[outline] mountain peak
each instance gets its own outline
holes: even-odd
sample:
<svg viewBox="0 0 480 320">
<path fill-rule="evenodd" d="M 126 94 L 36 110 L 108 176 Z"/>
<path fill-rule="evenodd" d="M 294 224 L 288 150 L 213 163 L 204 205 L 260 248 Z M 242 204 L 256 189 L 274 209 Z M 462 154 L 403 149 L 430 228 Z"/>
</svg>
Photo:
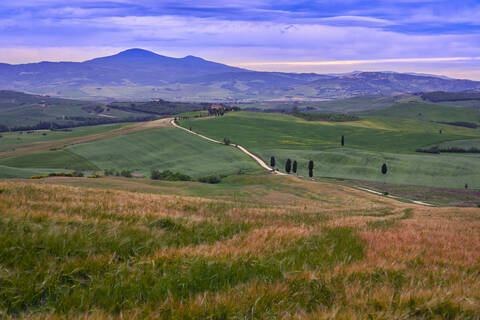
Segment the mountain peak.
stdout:
<svg viewBox="0 0 480 320">
<path fill-rule="evenodd" d="M 158 54 L 154 53 L 154 52 L 139 48 L 132 48 L 123 51 L 115 55 L 119 56 L 138 57 L 145 57 L 158 56 Z"/>
<path fill-rule="evenodd" d="M 191 55 L 188 55 L 186 56 L 181 59 L 188 60 L 205 60 L 202 58 Z"/>
</svg>

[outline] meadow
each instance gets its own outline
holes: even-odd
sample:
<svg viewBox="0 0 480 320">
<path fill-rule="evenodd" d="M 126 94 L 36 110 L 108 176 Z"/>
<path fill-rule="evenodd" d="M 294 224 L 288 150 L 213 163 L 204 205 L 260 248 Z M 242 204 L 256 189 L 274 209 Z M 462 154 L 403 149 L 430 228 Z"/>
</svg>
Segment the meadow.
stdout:
<svg viewBox="0 0 480 320">
<path fill-rule="evenodd" d="M 106 125 L 90 126 L 73 128 L 66 130 L 52 131 L 54 130 L 38 130 L 26 132 L 27 131 L 11 132 L 6 132 L 0 133 L 1 136 L 0 141 L 0 146 L 2 151 L 9 148 L 19 147 L 19 145 L 40 142 L 44 142 L 84 136 L 103 133 L 126 126 L 126 124 L 108 124 Z"/>
<path fill-rule="evenodd" d="M 381 318 L 456 319 L 477 319 L 480 315 L 479 246 L 479 209 L 428 208 L 403 203 L 340 186 L 266 174 L 253 176 L 237 176 L 217 186 L 188 182 L 153 182 L 140 179 L 103 178 L 94 180 L 83 178 L 51 178 L 37 181 L 13 180 L 0 182 L 0 265 L 0 317 L 7 319 L 118 319 L 276 319 L 281 318 L 314 319 L 331 317 L 349 319 Z"/>
<path fill-rule="evenodd" d="M 436 155 L 415 153 L 416 148 L 478 138 L 479 134 L 478 130 L 423 121 L 390 117 L 371 116 L 362 116 L 359 121 L 342 122 L 306 121 L 290 115 L 243 112 L 234 112 L 218 118 L 181 120 L 180 124 L 195 131 L 218 140 L 229 137 L 232 143 L 238 143 L 262 158 L 266 163 L 270 163 L 270 156 L 276 157 L 276 168 L 284 172 L 285 161 L 289 158 L 298 162 L 298 175 L 307 176 L 307 164 L 309 160 L 315 160 L 314 176 L 385 182 L 401 184 L 463 188 L 466 182 L 473 188 L 479 188 L 478 181 L 479 163 L 477 155 L 461 154 Z M 387 163 L 389 171 L 385 178 L 379 170 L 383 163 Z M 345 147 L 340 147 L 341 135 L 345 135 Z"/>
<path fill-rule="evenodd" d="M 363 112 L 363 114 L 373 116 L 381 116 L 397 118 L 413 119 L 423 121 L 433 121 L 456 122 L 470 122 L 478 124 L 480 121 L 480 114 L 477 108 L 461 108 L 434 104 L 422 102 L 410 102 L 406 103 L 399 103 L 384 109 Z"/>
<path fill-rule="evenodd" d="M 67 151 L 85 159 L 98 168 L 107 169 L 111 168 L 120 170 L 125 169 L 149 176 L 151 169 L 167 170 L 184 173 L 196 177 L 206 176 L 212 174 L 225 175 L 254 170 L 259 170 L 258 166 L 245 155 L 238 150 L 228 147 L 205 141 L 197 137 L 175 128 L 160 128 L 116 137 L 83 144 L 74 145 L 66 148 Z"/>
</svg>

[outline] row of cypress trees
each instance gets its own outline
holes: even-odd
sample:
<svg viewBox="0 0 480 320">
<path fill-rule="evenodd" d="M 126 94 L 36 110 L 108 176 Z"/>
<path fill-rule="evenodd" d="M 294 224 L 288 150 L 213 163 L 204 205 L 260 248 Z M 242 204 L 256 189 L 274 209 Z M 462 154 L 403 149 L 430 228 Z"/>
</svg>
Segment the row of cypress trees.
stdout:
<svg viewBox="0 0 480 320">
<path fill-rule="evenodd" d="M 285 171 L 289 174 L 291 173 L 289 172 L 297 173 L 297 167 L 298 165 L 296 160 L 293 161 L 289 158 L 288 158 L 285 165 Z M 313 177 L 313 172 L 314 164 L 313 160 L 310 160 L 308 164 L 309 176 L 309 177 Z M 271 156 L 270 162 L 270 166 L 273 168 L 275 167 L 276 161 L 274 156 Z"/>
</svg>

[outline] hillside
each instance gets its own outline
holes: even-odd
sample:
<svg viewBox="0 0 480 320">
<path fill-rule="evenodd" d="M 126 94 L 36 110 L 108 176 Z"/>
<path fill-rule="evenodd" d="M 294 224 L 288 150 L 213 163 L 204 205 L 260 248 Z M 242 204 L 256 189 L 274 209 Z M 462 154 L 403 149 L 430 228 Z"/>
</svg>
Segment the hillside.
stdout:
<svg viewBox="0 0 480 320">
<path fill-rule="evenodd" d="M 479 178 L 480 167 L 478 154 L 428 154 L 416 152 L 416 149 L 440 144 L 444 142 L 477 138 L 480 134 L 479 130 L 431 122 L 434 121 L 463 121 L 470 118 L 474 121 L 478 121 L 478 111 L 423 104 L 406 104 L 398 108 L 394 107 L 374 112 L 372 116 L 361 116 L 360 120 L 340 122 L 316 121 L 307 121 L 291 115 L 244 112 L 229 113 L 222 117 L 198 120 L 194 119 L 181 120 L 180 124 L 208 137 L 219 140 L 226 136 L 234 143 L 238 143 L 257 155 L 268 164 L 273 155 L 276 160 L 276 168 L 284 172 L 287 158 L 298 162 L 298 174 L 304 177 L 308 175 L 307 165 L 310 159 L 315 162 L 314 177 L 368 181 L 407 185 L 454 188 L 461 189 L 467 184 L 473 189 L 480 189 Z M 383 163 L 388 163 L 389 173 L 384 177 L 379 171 Z M 340 143 L 342 134 L 345 138 L 345 146 L 341 147 Z M 423 117 L 418 117 L 418 111 L 425 113 Z M 445 108 L 444 116 L 440 108 Z"/>
<path fill-rule="evenodd" d="M 216 186 L 190 182 L 161 182 L 153 184 L 141 179 L 101 178 L 53 178 L 40 181 L 0 181 L 0 262 L 4 270 L 0 274 L 0 312 L 4 318 L 41 319 L 254 319 L 316 319 L 325 318 L 362 319 L 366 318 L 477 319 L 479 314 L 479 293 L 478 262 L 480 258 L 479 209 L 428 208 L 400 202 L 340 186 L 272 175 L 233 177 Z"/>
<path fill-rule="evenodd" d="M 234 67 L 192 56 L 180 58 L 172 58 L 141 49 L 130 49 L 111 56 L 98 58 L 82 62 L 44 62 L 16 65 L 0 64 L 0 89 L 24 91 L 63 97 L 96 100 L 149 100 L 153 98 L 180 101 L 242 101 L 280 99 L 290 99 L 311 100 L 345 98 L 363 95 L 388 95 L 408 92 L 449 91 L 453 92 L 469 90 L 473 92 L 480 89 L 480 82 L 453 79 L 429 75 L 403 74 L 392 72 L 357 72 L 339 75 L 325 75 L 310 73 L 303 74 L 274 72 L 257 72 Z"/>
<path fill-rule="evenodd" d="M 39 129 L 58 129 L 101 124 L 150 120 L 160 116 L 167 116 L 179 113 L 205 109 L 208 105 L 189 103 L 173 102 L 158 100 L 146 102 L 128 103 L 117 102 L 111 103 L 82 101 L 56 98 L 45 95 L 34 95 L 5 90 L 0 90 L 0 131 L 10 130 L 15 131 Z"/>
</svg>

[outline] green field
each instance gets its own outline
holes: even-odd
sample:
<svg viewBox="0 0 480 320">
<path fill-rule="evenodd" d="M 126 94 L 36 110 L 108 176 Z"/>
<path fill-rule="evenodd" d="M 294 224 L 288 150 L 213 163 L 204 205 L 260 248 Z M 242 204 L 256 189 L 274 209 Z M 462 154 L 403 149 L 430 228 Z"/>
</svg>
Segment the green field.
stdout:
<svg viewBox="0 0 480 320">
<path fill-rule="evenodd" d="M 24 131 L 16 132 L 6 132 L 0 133 L 1 136 L 0 141 L 0 146 L 5 146 L 17 144 L 22 144 L 58 140 L 62 139 L 79 137 L 94 134 L 107 132 L 124 126 L 129 124 L 120 123 L 122 124 L 112 124 L 92 126 L 80 127 L 69 129 L 71 131 L 61 131 L 41 130 L 29 131 L 30 133 Z"/>
<path fill-rule="evenodd" d="M 305 175 L 308 160 L 315 160 L 315 176 L 374 181 L 387 181 L 391 183 L 412 184 L 461 188 L 467 183 L 473 188 L 480 188 L 478 173 L 480 169 L 478 156 L 472 155 L 429 155 L 416 153 L 414 149 L 444 142 L 478 137 L 480 133 L 476 130 L 407 119 L 375 117 L 363 117 L 362 121 L 340 123 L 308 122 L 288 115 L 239 112 L 217 118 L 179 121 L 184 127 L 191 127 L 195 131 L 220 140 L 227 136 L 233 143 L 237 143 L 254 152 L 268 163 L 271 156 L 275 156 L 277 160 L 277 168 L 283 171 L 286 158 L 299 161 L 299 174 Z M 385 178 L 380 173 L 380 167 L 386 161 L 390 171 Z M 340 148 L 340 135 L 345 135 L 345 148 Z M 443 133 L 439 134 L 441 128 Z"/>
<path fill-rule="evenodd" d="M 57 169 L 80 170 L 98 170 L 100 169 L 84 158 L 71 152 L 64 150 L 60 150 L 58 151 L 52 151 L 22 155 L 4 159 L 0 159 L 0 165 L 19 168 L 34 168 Z"/>
<path fill-rule="evenodd" d="M 111 168 L 120 170 L 127 169 L 136 173 L 148 175 L 152 169 L 178 171 L 196 177 L 213 174 L 226 175 L 248 170 L 257 170 L 259 167 L 245 155 L 234 148 L 211 143 L 175 128 L 161 128 L 97 141 L 68 147 L 66 150 L 84 158 L 97 167 L 103 169 Z"/>
<path fill-rule="evenodd" d="M 305 177 L 308 175 L 308 161 L 313 160 L 315 164 L 314 174 L 319 177 L 323 177 L 385 182 L 391 184 L 399 184 L 459 188 L 463 188 L 466 182 L 472 188 L 480 188 L 480 155 L 466 155 L 444 154 L 439 155 L 421 154 L 403 154 L 371 152 L 348 148 L 339 148 L 322 151 L 273 149 L 256 152 L 264 159 L 269 159 L 272 155 L 276 157 L 276 167 L 284 171 L 286 158 L 298 161 L 298 175 Z M 379 172 L 383 163 L 387 163 L 389 170 L 385 177 Z"/>
<path fill-rule="evenodd" d="M 45 174 L 49 174 L 47 173 L 58 171 L 58 170 L 41 169 L 29 168 L 24 168 L 10 167 L 2 165 L 0 165 L 0 179 L 21 178 L 30 178 L 31 176 Z"/>
<path fill-rule="evenodd" d="M 478 109 L 464 108 L 460 109 L 455 107 L 451 107 L 437 104 L 431 104 L 419 102 L 408 103 L 399 103 L 384 109 L 363 112 L 364 115 L 387 117 L 413 119 L 423 121 L 465 122 L 478 123 L 480 120 L 480 113 Z"/>
<path fill-rule="evenodd" d="M 11 128 L 16 127 L 34 126 L 41 122 L 53 122 L 63 125 L 74 126 L 84 124 L 92 124 L 92 121 L 108 121 L 115 120 L 120 123 L 120 120 L 135 117 L 144 117 L 149 115 L 145 113 L 139 112 L 126 111 L 110 108 L 104 103 L 54 98 L 42 95 L 32 95 L 19 92 L 0 90 L 0 125 Z"/>
<path fill-rule="evenodd" d="M 459 140 L 444 142 L 437 145 L 440 147 L 455 147 L 462 148 L 466 149 L 474 147 L 475 148 L 480 148 L 480 137 L 479 139 L 475 139 Z"/>
</svg>

